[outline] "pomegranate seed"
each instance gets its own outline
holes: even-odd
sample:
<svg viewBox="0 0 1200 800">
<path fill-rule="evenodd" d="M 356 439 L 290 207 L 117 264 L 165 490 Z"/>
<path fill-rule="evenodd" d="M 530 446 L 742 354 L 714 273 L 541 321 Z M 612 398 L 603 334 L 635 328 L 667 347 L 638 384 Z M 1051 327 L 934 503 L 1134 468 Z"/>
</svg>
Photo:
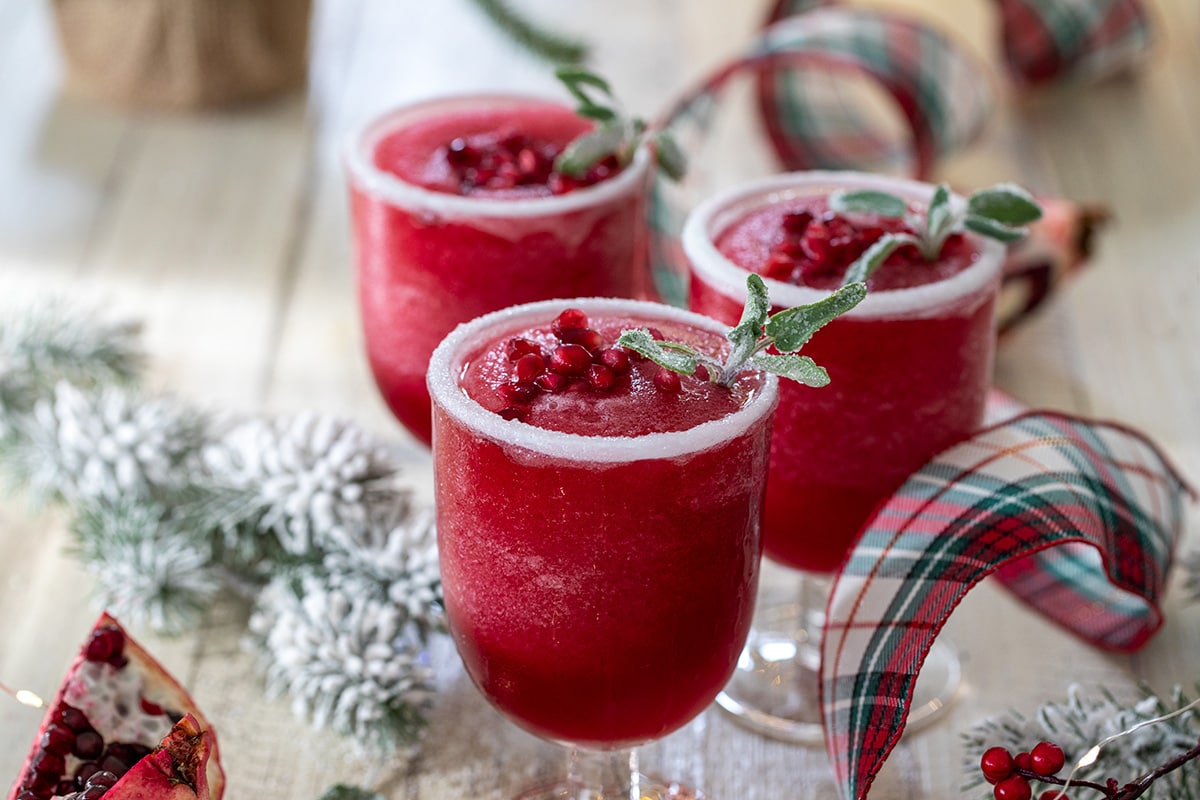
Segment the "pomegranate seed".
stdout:
<svg viewBox="0 0 1200 800">
<path fill-rule="evenodd" d="M 41 750 L 34 757 L 31 762 L 32 768 L 39 773 L 44 773 L 52 777 L 51 784 L 55 783 L 65 770 L 65 760 L 63 755 L 46 750 Z"/>
<path fill-rule="evenodd" d="M 801 237 L 795 236 L 789 236 L 776 244 L 771 248 L 771 252 L 790 256 L 794 259 L 805 258 Z"/>
<path fill-rule="evenodd" d="M 538 155 L 532 150 L 528 148 L 522 148 L 517 154 L 516 161 L 517 167 L 523 175 L 529 175 L 539 171 L 540 161 Z"/>
<path fill-rule="evenodd" d="M 140 706 L 144 713 L 151 716 L 156 716 L 163 715 L 164 711 L 162 707 L 142 697 L 139 702 Z"/>
<path fill-rule="evenodd" d="M 124 656 L 123 652 L 116 652 L 109 658 L 108 663 L 111 666 L 117 669 L 123 669 L 128 663 L 128 659 Z"/>
<path fill-rule="evenodd" d="M 76 800 L 100 800 L 107 792 L 109 787 L 93 786 L 85 789 L 77 796 Z"/>
<path fill-rule="evenodd" d="M 560 338 L 564 343 L 577 344 L 583 347 L 593 353 L 598 352 L 603 346 L 603 337 L 596 331 L 589 328 L 581 329 L 568 329 L 561 332 Z"/>
<path fill-rule="evenodd" d="M 578 182 L 571 178 L 556 172 L 552 172 L 547 180 L 547 184 L 552 194 L 557 195 L 565 194 L 573 190 L 579 186 Z"/>
<path fill-rule="evenodd" d="M 1032 790 L 1028 780 L 1018 775 L 1013 775 L 996 784 L 993 789 L 993 794 L 996 800 L 1030 800 L 1032 796 Z"/>
<path fill-rule="evenodd" d="M 531 382 L 539 375 L 545 372 L 546 367 L 544 358 L 539 353 L 528 353 L 517 360 L 514 373 L 518 382 Z"/>
<path fill-rule="evenodd" d="M 475 159 L 475 153 L 469 146 L 465 139 L 460 137 L 452 140 L 447 146 L 446 159 L 452 166 L 459 167 L 465 166 Z"/>
<path fill-rule="evenodd" d="M 1061 747 L 1051 742 L 1044 741 L 1037 744 L 1031 752 L 1030 756 L 1032 772 L 1045 776 L 1053 775 L 1063 768 L 1065 761 L 1065 756 Z"/>
<path fill-rule="evenodd" d="M 784 215 L 781 222 L 783 229 L 789 233 L 802 234 L 808 226 L 813 221 L 813 215 L 807 211 L 798 211 L 796 212 L 790 212 Z"/>
<path fill-rule="evenodd" d="M 652 338 L 659 341 L 663 341 L 666 338 L 662 331 L 657 328 L 653 327 L 647 327 L 646 329 Z"/>
<path fill-rule="evenodd" d="M 824 263 L 832 259 L 833 251 L 830 241 L 830 233 L 823 220 L 814 220 L 806 229 L 801 242 L 805 254 L 813 261 L 819 263 Z"/>
<path fill-rule="evenodd" d="M 541 348 L 536 342 L 526 338 L 520 337 L 515 337 L 506 341 L 505 348 L 506 357 L 511 361 L 516 361 L 526 355 L 533 354 L 541 355 Z"/>
<path fill-rule="evenodd" d="M 591 364 L 587 370 L 587 381 L 592 388 L 601 391 L 608 391 L 613 387 L 616 377 L 611 369 L 603 364 Z"/>
<path fill-rule="evenodd" d="M 78 789 L 84 789 L 90 777 L 100 771 L 100 767 L 97 762 L 89 761 L 82 764 L 76 769 L 75 778 L 75 782 Z"/>
<path fill-rule="evenodd" d="M 76 739 L 76 734 L 63 724 L 51 723 L 43 734 L 40 743 L 42 749 L 62 755 L 72 752 Z"/>
<path fill-rule="evenodd" d="M 63 796 L 71 794 L 75 792 L 76 788 L 73 780 L 62 780 L 57 785 L 53 793 L 58 796 Z M 18 795 L 18 800 L 20 800 L 21 795 Z M 35 796 L 30 793 L 30 797 Z"/>
<path fill-rule="evenodd" d="M 551 357 L 549 367 L 560 374 L 570 376 L 579 376 L 584 374 L 591 362 L 591 354 L 586 348 L 577 344 L 564 344 L 556 348 Z"/>
<path fill-rule="evenodd" d="M 508 406 L 497 412 L 503 419 L 523 421 L 528 417 L 528 409 L 524 407 L 514 406 Z"/>
<path fill-rule="evenodd" d="M 1012 756 L 1007 749 L 998 746 L 987 749 L 981 758 L 980 765 L 982 773 L 989 783 L 995 784 L 1011 775 L 1015 767 Z"/>
<path fill-rule="evenodd" d="M 502 399 L 509 405 L 525 405 L 532 401 L 537 395 L 537 391 L 536 387 L 529 383 L 510 383 L 500 385 L 497 390 Z"/>
<path fill-rule="evenodd" d="M 569 382 L 569 378 L 555 372 L 546 372 L 539 376 L 534 381 L 534 385 L 544 391 L 551 393 L 556 393 L 566 388 Z"/>
<path fill-rule="evenodd" d="M 88 661 L 100 663 L 108 662 L 117 656 L 123 653 L 125 642 L 124 634 L 117 628 L 110 626 L 106 626 L 97 629 L 92 633 L 85 647 L 85 657 Z"/>
<path fill-rule="evenodd" d="M 661 390 L 670 393 L 676 393 L 680 392 L 682 387 L 680 378 L 678 374 L 664 368 L 660 368 L 658 372 L 654 375 L 654 384 Z"/>
<path fill-rule="evenodd" d="M 99 769 L 113 773 L 119 776 L 124 775 L 129 769 L 131 765 L 116 756 L 110 755 L 106 755 L 99 763 Z"/>
<path fill-rule="evenodd" d="M 61 713 L 61 721 L 70 729 L 77 734 L 87 731 L 93 730 L 91 725 L 86 716 L 82 712 L 75 708 L 70 706 L 64 706 Z"/>
<path fill-rule="evenodd" d="M 705 382 L 710 381 L 710 376 L 708 368 L 704 364 L 699 364 L 693 374 L 696 379 Z"/>
<path fill-rule="evenodd" d="M 111 788 L 120 778 L 113 773 L 101 770 L 90 776 L 87 780 L 87 787 L 98 787 Z"/>
<path fill-rule="evenodd" d="M 588 318 L 585 312 L 577 308 L 568 308 L 563 311 L 556 317 L 551 326 L 552 331 L 560 338 L 565 330 L 580 330 L 588 328 L 589 324 Z"/>
<path fill-rule="evenodd" d="M 15 800 L 42 800 L 38 795 L 27 789 L 22 789 L 16 796 Z M 62 792 L 58 792 L 58 794 L 65 794 Z"/>
<path fill-rule="evenodd" d="M 40 796 L 48 797 L 53 796 L 49 794 L 56 787 L 59 775 L 36 770 L 31 773 L 27 774 L 20 787 Z"/>
<path fill-rule="evenodd" d="M 629 355 L 623 348 L 615 347 L 610 347 L 601 351 L 599 355 L 600 361 L 617 375 L 623 374 L 629 371 L 631 365 Z"/>
<path fill-rule="evenodd" d="M 789 280 L 797 265 L 796 260 L 790 255 L 780 252 L 775 252 L 770 254 L 761 269 L 761 274 L 765 277 L 783 281 Z"/>
<path fill-rule="evenodd" d="M 104 749 L 104 743 L 102 737 L 94 731 L 87 731 L 79 734 L 74 743 L 73 754 L 82 759 L 89 760 L 98 758 L 102 753 Z"/>
</svg>

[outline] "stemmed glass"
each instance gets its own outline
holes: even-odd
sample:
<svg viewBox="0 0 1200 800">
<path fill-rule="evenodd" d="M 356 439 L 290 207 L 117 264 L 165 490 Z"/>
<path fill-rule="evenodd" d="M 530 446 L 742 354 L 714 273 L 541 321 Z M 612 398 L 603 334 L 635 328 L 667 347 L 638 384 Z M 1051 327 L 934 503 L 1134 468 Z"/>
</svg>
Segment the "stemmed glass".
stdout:
<svg viewBox="0 0 1200 800">
<path fill-rule="evenodd" d="M 963 263 L 914 264 L 912 275 L 893 275 L 893 284 L 871 290 L 862 304 L 827 326 L 805 351 L 828 370 L 832 384 L 817 391 L 785 382 L 776 419 L 764 522 L 764 554 L 801 577 L 799 591 L 791 580 L 783 597 L 770 595 L 766 579 L 749 641 L 733 679 L 716 701 L 746 725 L 778 739 L 815 744 L 822 740 L 818 679 L 822 623 L 830 576 L 838 569 L 873 509 L 929 458 L 974 431 L 981 421 L 992 370 L 994 343 L 993 315 L 1004 249 L 994 241 L 967 234 L 954 253 Z M 822 209 L 824 201 L 835 190 L 881 190 L 919 204 L 928 201 L 935 187 L 917 182 L 856 173 L 812 172 L 776 176 L 736 187 L 697 206 L 684 227 L 683 244 L 691 268 L 690 307 L 719 320 L 736 321 L 744 300 L 746 271 L 766 257 L 788 211 Z M 941 641 L 929 655 L 912 699 L 909 730 L 932 718 L 951 700 L 961 680 L 957 654 Z M 773 303 L 785 307 L 813 301 L 822 291 L 767 278 Z M 785 222 L 797 228 L 807 219 L 800 214 Z"/>
<path fill-rule="evenodd" d="M 368 359 L 376 383 L 390 410 L 416 438 L 430 443 L 430 404 L 424 381 L 429 357 L 437 343 L 459 323 L 514 304 L 556 297 L 593 296 L 634 297 L 645 292 L 645 197 L 650 161 L 646 148 L 639 148 L 628 166 L 609 177 L 565 191 L 548 186 L 548 157 L 593 125 L 565 105 L 536 97 L 491 94 L 445 97 L 409 105 L 376 118 L 355 137 L 346 154 L 361 317 Z M 529 173 L 517 186 L 496 188 L 485 181 L 504 169 L 511 174 Z M 457 179 L 459 167 L 476 183 L 465 196 Z"/>
<path fill-rule="evenodd" d="M 652 325 L 669 337 L 721 352 L 727 349 L 723 326 L 696 314 L 650 302 L 594 299 L 533 303 L 487 315 L 458 328 L 434 350 L 427 378 L 434 407 L 433 444 L 440 563 L 449 627 L 468 673 L 485 697 L 509 719 L 538 736 L 570 747 L 573 757 L 566 778 L 523 794 L 521 798 L 683 798 L 699 796 L 678 784 L 640 775 L 635 748 L 681 727 L 707 707 L 730 676 L 749 630 L 760 564 L 760 522 L 773 410 L 777 401 L 777 379 L 752 372 L 748 396 L 682 423 L 666 421 L 660 410 L 679 406 L 678 396 L 658 396 L 651 362 L 634 360 L 623 388 L 591 392 L 583 380 L 545 399 L 551 409 L 524 422 L 501 414 L 490 378 L 512 368 L 510 344 L 523 340 L 553 351 L 552 321 L 567 305 L 580 309 L 610 345 L 622 329 Z M 712 392 L 713 402 L 730 403 L 729 390 L 687 378 L 684 392 Z M 580 435 L 580 426 L 606 432 Z M 649 421 L 656 430 L 637 434 Z"/>
</svg>

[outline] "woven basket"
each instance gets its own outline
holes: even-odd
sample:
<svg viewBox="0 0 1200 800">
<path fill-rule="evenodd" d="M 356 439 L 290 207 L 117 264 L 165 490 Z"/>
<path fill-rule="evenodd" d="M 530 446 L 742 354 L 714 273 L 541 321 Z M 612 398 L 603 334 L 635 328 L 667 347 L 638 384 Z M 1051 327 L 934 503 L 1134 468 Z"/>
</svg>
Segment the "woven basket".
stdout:
<svg viewBox="0 0 1200 800">
<path fill-rule="evenodd" d="M 68 87 L 73 93 L 126 107 L 190 109 L 231 105 L 265 98 L 301 86 L 306 79 L 311 0 L 52 0 L 58 34 L 66 62 Z"/>
</svg>

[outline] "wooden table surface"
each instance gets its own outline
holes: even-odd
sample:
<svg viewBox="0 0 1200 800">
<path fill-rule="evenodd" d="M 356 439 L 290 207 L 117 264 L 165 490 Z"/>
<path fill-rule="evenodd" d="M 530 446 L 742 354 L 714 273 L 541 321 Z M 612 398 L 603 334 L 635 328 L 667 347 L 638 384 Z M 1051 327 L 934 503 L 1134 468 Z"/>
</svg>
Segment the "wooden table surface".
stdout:
<svg viewBox="0 0 1200 800">
<path fill-rule="evenodd" d="M 377 113 L 404 101 L 455 91 L 497 88 L 554 92 L 547 68 L 513 49 L 465 0 L 326 0 L 317 6 L 312 77 L 307 95 L 227 113 L 197 115 L 126 113 L 74 99 L 64 90 L 47 0 L 3 0 L 0 4 L 0 306 L 57 293 L 145 321 L 153 385 L 212 408 L 272 412 L 315 411 L 350 418 L 403 447 L 407 476 L 423 498 L 429 498 L 430 459 L 387 415 L 369 379 L 358 330 L 340 149 L 347 134 Z M 996 382 L 1029 404 L 1119 420 L 1149 433 L 1188 476 L 1200 476 L 1200 8 L 1189 0 L 1151 1 L 1158 25 L 1155 52 L 1133 79 L 1080 89 L 1019 95 L 998 72 L 995 5 L 981 0 L 878 0 L 871 4 L 911 10 L 961 37 L 992 72 L 997 106 L 980 141 L 939 165 L 937 176 L 966 187 L 1013 179 L 1035 190 L 1108 204 L 1116 216 L 1088 270 L 1038 317 L 1002 344 Z M 361 758 L 343 741 L 294 721 L 286 702 L 265 700 L 254 657 L 239 647 L 242 619 L 221 611 L 195 636 L 144 640 L 190 688 L 220 730 L 231 799 L 309 800 L 334 781 L 373 782 L 391 798 L 502 798 L 559 766 L 558 751 L 516 730 L 488 707 L 463 676 L 452 651 L 438 654 L 441 689 L 424 746 L 386 761 Z M 959 733 L 986 716 L 1063 697 L 1071 682 L 1127 688 L 1142 679 L 1159 689 L 1200 679 L 1200 608 L 1175 587 L 1166 599 L 1167 625 L 1145 649 L 1132 657 L 1103 654 L 1059 632 L 987 584 L 970 596 L 947 630 L 964 655 L 967 687 L 941 723 L 906 739 L 890 759 L 873 797 L 942 799 L 962 796 Z M 768 3 L 713 0 L 522 0 L 526 11 L 594 43 L 594 61 L 633 110 L 648 116 L 722 60 L 744 47 Z M 19 493 L 0 497 L 0 681 L 49 695 L 93 618 L 84 571 L 66 553 L 66 516 L 62 510 L 33 511 Z M 824 754 L 759 738 L 712 710 L 644 754 L 645 764 L 703 787 L 713 799 L 834 797 Z M 15 775 L 40 716 L 0 696 L 0 776 Z M 1194 514 L 1185 548 L 1200 546 Z"/>
</svg>

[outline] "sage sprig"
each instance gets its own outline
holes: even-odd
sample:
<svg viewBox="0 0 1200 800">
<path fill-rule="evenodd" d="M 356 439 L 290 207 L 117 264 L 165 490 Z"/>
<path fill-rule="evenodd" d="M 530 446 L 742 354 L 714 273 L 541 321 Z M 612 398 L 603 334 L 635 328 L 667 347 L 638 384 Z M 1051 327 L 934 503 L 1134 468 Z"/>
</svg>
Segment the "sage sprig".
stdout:
<svg viewBox="0 0 1200 800">
<path fill-rule="evenodd" d="M 619 108 L 609 83 L 603 78 L 581 67 L 565 66 L 557 69 L 555 75 L 577 101 L 576 113 L 597 122 L 595 129 L 574 139 L 556 159 L 555 168 L 559 173 L 572 177 L 581 177 L 595 164 L 613 154 L 622 166 L 628 165 L 648 132 L 648 125 L 639 118 L 626 116 Z M 656 162 L 665 175 L 673 180 L 680 180 L 687 171 L 686 155 L 667 131 L 659 130 L 650 133 Z"/>
<path fill-rule="evenodd" d="M 914 233 L 887 233 L 875 242 L 848 268 L 843 280 L 844 285 L 865 281 L 897 249 L 906 244 L 914 244 L 928 262 L 936 260 L 950 235 L 963 229 L 1006 243 L 1020 240 L 1027 232 L 1026 226 L 1042 217 L 1042 208 L 1026 190 L 1013 184 L 999 184 L 970 194 L 965 205 L 954 206 L 948 185 L 943 183 L 936 187 L 924 214 L 911 211 L 904 199 L 886 192 L 871 190 L 833 193 L 829 198 L 830 209 L 838 213 L 863 213 L 890 218 L 905 218 Z"/>
<path fill-rule="evenodd" d="M 724 363 L 686 344 L 655 339 L 648 329 L 626 330 L 619 336 L 617 343 L 676 373 L 693 376 L 702 366 L 712 383 L 730 388 L 744 369 L 755 369 L 775 374 L 812 387 L 826 386 L 830 381 L 828 373 L 810 358 L 796 354 L 821 327 L 858 304 L 866 295 L 866 285 L 860 282 L 844 286 L 819 301 L 771 314 L 767 287 L 759 274 L 751 273 L 747 279 L 747 300 L 739 323 L 725 334 L 732 347 Z M 765 352 L 772 347 L 776 352 Z"/>
</svg>

